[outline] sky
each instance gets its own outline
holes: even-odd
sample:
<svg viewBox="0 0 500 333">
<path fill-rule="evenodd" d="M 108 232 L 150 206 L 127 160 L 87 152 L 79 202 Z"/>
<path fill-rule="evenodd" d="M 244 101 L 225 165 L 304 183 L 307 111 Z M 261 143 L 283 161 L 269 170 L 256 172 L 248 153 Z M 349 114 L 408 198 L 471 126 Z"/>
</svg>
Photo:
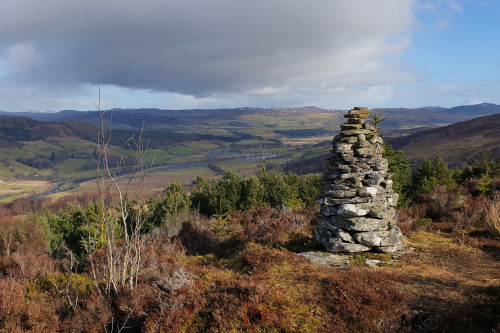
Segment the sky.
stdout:
<svg viewBox="0 0 500 333">
<path fill-rule="evenodd" d="M 461 0 L 142 0 L 0 0 L 0 111 L 28 111 L 91 110 L 98 99 L 100 86 L 102 108 L 155 108 L 166 109 L 315 106 L 330 109 L 348 109 L 355 106 L 388 107 L 454 106 L 484 103 L 500 103 L 500 1 Z"/>
</svg>

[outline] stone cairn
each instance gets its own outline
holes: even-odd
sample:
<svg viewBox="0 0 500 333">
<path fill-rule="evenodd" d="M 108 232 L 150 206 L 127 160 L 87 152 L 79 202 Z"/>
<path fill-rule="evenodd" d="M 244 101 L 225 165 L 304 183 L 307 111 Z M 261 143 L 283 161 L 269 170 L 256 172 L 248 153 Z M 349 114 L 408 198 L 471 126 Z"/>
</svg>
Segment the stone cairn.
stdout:
<svg viewBox="0 0 500 333">
<path fill-rule="evenodd" d="M 372 250 L 383 252 L 395 252 L 404 248 L 401 242 L 402 234 L 394 219 L 396 212 L 395 208 L 398 198 L 398 194 L 393 192 L 392 187 L 391 173 L 388 173 L 388 162 L 382 155 L 384 151 L 383 142 L 375 127 L 364 122 L 372 111 L 364 107 L 356 107 L 345 116 L 347 123 L 340 125 L 341 133 L 333 138 L 333 156 L 327 160 L 327 170 L 322 179 L 322 188 L 321 197 L 317 200 L 321 207 L 319 217 L 323 219 L 316 230 L 315 239 L 324 245 L 329 252 L 358 252 Z"/>
</svg>

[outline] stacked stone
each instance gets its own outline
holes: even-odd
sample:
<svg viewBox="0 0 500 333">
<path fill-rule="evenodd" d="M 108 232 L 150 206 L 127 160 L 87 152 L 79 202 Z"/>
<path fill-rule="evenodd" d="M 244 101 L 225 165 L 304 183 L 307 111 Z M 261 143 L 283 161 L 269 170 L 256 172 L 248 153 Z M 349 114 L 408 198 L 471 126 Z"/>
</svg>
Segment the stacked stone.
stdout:
<svg viewBox="0 0 500 333">
<path fill-rule="evenodd" d="M 340 125 L 342 132 L 333 139 L 333 156 L 327 160 L 327 170 L 323 176 L 321 197 L 317 200 L 321 207 L 319 215 L 323 220 L 316 230 L 315 239 L 324 245 L 329 252 L 358 252 L 372 250 L 383 252 L 394 252 L 403 249 L 401 241 L 402 233 L 395 223 L 395 207 L 399 196 L 392 189 L 391 173 L 388 173 L 388 161 L 382 157 L 383 151 L 383 141 L 378 134 L 375 127 L 365 122 L 372 111 L 364 107 L 356 107 L 345 116 L 347 123 Z"/>
</svg>

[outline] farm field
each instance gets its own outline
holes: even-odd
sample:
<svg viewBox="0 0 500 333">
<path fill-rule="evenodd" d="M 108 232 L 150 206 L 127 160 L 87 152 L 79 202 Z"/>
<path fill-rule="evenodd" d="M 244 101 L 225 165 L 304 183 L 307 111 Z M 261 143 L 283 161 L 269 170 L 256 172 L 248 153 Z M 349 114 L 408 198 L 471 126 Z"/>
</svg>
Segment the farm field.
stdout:
<svg viewBox="0 0 500 333">
<path fill-rule="evenodd" d="M 174 181 L 179 182 L 184 185 L 189 185 L 200 175 L 207 179 L 219 179 L 221 176 L 209 168 L 207 167 L 198 167 L 196 168 L 192 168 L 164 171 L 153 171 L 147 174 L 144 180 L 143 186 L 144 194 L 148 196 L 164 190 L 167 185 Z M 48 197 L 54 200 L 69 195 L 77 195 L 87 193 L 97 192 L 98 188 L 96 179 L 92 179 L 81 183 L 76 188 L 61 192 L 50 194 Z M 140 183 L 137 178 L 127 185 L 128 178 L 124 178 L 119 184 L 123 190 L 126 188 L 133 194 L 139 194 L 141 190 Z"/>
<path fill-rule="evenodd" d="M 44 190 L 50 188 L 50 182 L 46 181 L 28 180 L 11 180 L 9 181 L 4 181 L 0 182 L 0 202 L 8 202 L 20 197 Z"/>
</svg>

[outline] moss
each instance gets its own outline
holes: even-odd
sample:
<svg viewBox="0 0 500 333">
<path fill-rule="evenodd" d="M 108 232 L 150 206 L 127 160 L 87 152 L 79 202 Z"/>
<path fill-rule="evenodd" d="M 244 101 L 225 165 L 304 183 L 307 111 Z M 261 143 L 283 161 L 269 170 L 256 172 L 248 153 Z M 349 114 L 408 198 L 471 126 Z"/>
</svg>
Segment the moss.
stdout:
<svg viewBox="0 0 500 333">
<path fill-rule="evenodd" d="M 234 271 L 238 273 L 243 274 L 247 273 L 250 269 L 247 264 L 244 257 L 240 252 L 229 259 L 225 261 L 227 267 Z"/>
<path fill-rule="evenodd" d="M 394 255 L 391 253 L 374 253 L 368 252 L 364 254 L 367 256 L 365 257 L 374 260 L 378 260 L 386 263 L 391 261 L 394 260 Z"/>
<path fill-rule="evenodd" d="M 367 267 L 366 260 L 376 260 L 381 263 L 376 264 L 381 267 L 390 266 L 392 261 L 394 260 L 394 255 L 390 253 L 383 253 L 366 252 L 351 254 L 350 259 L 349 257 L 351 267 Z"/>
<path fill-rule="evenodd" d="M 350 264 L 349 266 L 352 267 L 366 267 L 366 257 L 362 254 L 354 254 L 349 258 Z"/>
</svg>

